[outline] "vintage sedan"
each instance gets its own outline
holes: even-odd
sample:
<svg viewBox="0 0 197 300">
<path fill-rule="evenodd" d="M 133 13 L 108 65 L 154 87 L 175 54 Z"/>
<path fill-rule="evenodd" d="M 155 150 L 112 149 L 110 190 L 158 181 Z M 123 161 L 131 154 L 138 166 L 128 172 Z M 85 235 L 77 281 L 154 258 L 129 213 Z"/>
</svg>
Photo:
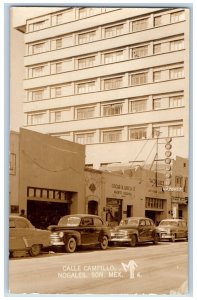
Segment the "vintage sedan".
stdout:
<svg viewBox="0 0 197 300">
<path fill-rule="evenodd" d="M 46 230 L 44 230 L 36 229 L 27 218 L 15 215 L 11 215 L 9 218 L 9 248 L 10 256 L 24 256 L 28 252 L 31 256 L 35 256 L 39 255 L 43 247 L 50 247 L 50 231 Z M 22 253 L 24 255 L 19 255 Z"/>
<path fill-rule="evenodd" d="M 174 242 L 179 239 L 188 239 L 188 230 L 186 221 L 182 219 L 166 219 L 162 220 L 157 228 L 158 228 L 160 235 L 160 240 L 169 240 L 172 242 Z"/>
<path fill-rule="evenodd" d="M 110 232 L 107 226 L 101 218 L 95 215 L 85 214 L 76 214 L 72 215 L 66 215 L 60 219 L 57 225 L 51 225 L 47 228 L 52 231 L 50 237 L 53 250 L 60 248 L 58 247 L 63 247 L 66 252 L 71 253 L 75 252 L 78 246 L 99 245 L 102 250 L 104 250 L 108 247 L 108 243 L 110 236 Z"/>
<path fill-rule="evenodd" d="M 154 244 L 158 244 L 159 240 L 159 234 L 156 228 L 156 227 L 151 219 L 143 217 L 128 217 L 130 218 L 123 219 L 118 226 L 111 230 L 111 236 L 110 243 L 128 244 L 132 247 L 134 247 L 138 244 L 140 243 L 153 242 Z"/>
</svg>

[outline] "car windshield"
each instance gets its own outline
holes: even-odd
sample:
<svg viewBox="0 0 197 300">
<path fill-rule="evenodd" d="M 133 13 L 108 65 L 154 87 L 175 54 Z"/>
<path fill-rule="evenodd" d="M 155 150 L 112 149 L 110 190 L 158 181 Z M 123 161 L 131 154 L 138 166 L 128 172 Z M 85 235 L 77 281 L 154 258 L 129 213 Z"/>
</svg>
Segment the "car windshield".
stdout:
<svg viewBox="0 0 197 300">
<path fill-rule="evenodd" d="M 81 219 L 79 217 L 71 216 L 66 216 L 64 218 L 63 216 L 60 220 L 59 219 L 58 226 L 62 226 L 75 227 L 79 226 Z"/>
<path fill-rule="evenodd" d="M 164 226 L 162 225 L 167 226 L 167 225 L 176 226 L 177 225 L 177 221 L 171 220 L 165 220 L 161 221 L 159 225 L 161 225 Z"/>
<path fill-rule="evenodd" d="M 138 225 L 139 221 L 140 220 L 127 219 L 123 219 L 125 220 L 121 220 L 120 225 L 121 226 L 129 225 L 133 226 L 134 224 L 134 226 Z"/>
</svg>

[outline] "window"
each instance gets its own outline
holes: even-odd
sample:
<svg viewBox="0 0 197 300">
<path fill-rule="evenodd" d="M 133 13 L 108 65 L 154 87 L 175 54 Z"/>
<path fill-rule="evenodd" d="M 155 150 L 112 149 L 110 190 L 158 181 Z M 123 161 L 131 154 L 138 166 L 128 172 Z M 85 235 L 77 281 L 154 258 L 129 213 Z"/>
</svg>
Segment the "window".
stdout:
<svg viewBox="0 0 197 300">
<path fill-rule="evenodd" d="M 137 31 L 139 31 L 144 30 L 148 28 L 148 18 L 143 18 L 145 19 L 141 19 L 139 20 L 133 21 L 133 23 L 132 27 L 134 32 Z"/>
<path fill-rule="evenodd" d="M 184 76 L 184 68 L 182 67 L 178 67 L 180 68 L 171 69 L 170 72 L 170 79 L 174 79 L 183 78 Z"/>
<path fill-rule="evenodd" d="M 184 40 L 178 40 L 176 41 L 172 41 L 170 44 L 170 51 L 175 51 L 184 49 Z"/>
<path fill-rule="evenodd" d="M 104 29 L 104 36 L 105 38 L 109 38 L 123 34 L 123 24 L 119 25 L 118 25 L 110 27 Z"/>
<path fill-rule="evenodd" d="M 56 73 L 61 73 L 62 71 L 62 63 L 56 63 L 55 66 Z"/>
<path fill-rule="evenodd" d="M 148 83 L 148 72 L 144 72 L 144 73 L 135 74 L 131 75 L 131 86 L 141 85 L 144 84 Z"/>
<path fill-rule="evenodd" d="M 55 122 L 60 122 L 61 120 L 61 111 L 56 111 L 55 114 Z"/>
<path fill-rule="evenodd" d="M 153 47 L 153 52 L 154 54 L 158 54 L 161 53 L 161 43 L 157 44 L 156 43 Z"/>
<path fill-rule="evenodd" d="M 140 128 L 133 128 L 129 130 L 129 139 L 132 140 L 146 139 L 147 137 L 147 129 L 146 127 L 142 127 Z"/>
<path fill-rule="evenodd" d="M 181 11 L 173 13 L 171 15 L 171 23 L 175 23 L 178 22 L 186 20 L 185 19 L 185 12 L 184 11 Z"/>
<path fill-rule="evenodd" d="M 154 99 L 153 102 L 153 108 L 154 110 L 161 109 L 162 105 L 162 98 L 157 98 L 159 99 Z"/>
<path fill-rule="evenodd" d="M 33 24 L 33 31 L 35 31 L 43 29 L 45 26 L 45 21 L 39 21 L 41 22 L 37 22 Z"/>
<path fill-rule="evenodd" d="M 56 87 L 55 90 L 55 97 L 60 97 L 62 95 L 62 91 L 61 87 Z"/>
<path fill-rule="evenodd" d="M 98 218 L 94 218 L 94 224 L 95 226 L 99 226 L 99 227 L 103 226 L 103 221 L 102 220 Z"/>
<path fill-rule="evenodd" d="M 29 224 L 25 221 L 23 220 L 17 219 L 15 220 L 16 226 L 16 228 L 29 228 Z"/>
<path fill-rule="evenodd" d="M 44 90 L 39 90 L 37 91 L 33 91 L 32 94 L 32 100 L 35 101 L 42 100 L 44 97 Z"/>
<path fill-rule="evenodd" d="M 95 41 L 96 37 L 96 31 L 92 31 L 90 32 L 89 32 L 81 34 L 78 35 L 78 43 L 81 44 L 82 44 L 90 42 Z"/>
<path fill-rule="evenodd" d="M 161 133 L 160 129 L 161 131 L 160 127 L 153 127 L 152 134 L 153 138 L 157 138 L 162 136 L 160 135 Z"/>
<path fill-rule="evenodd" d="M 38 77 L 43 75 L 43 73 L 44 67 L 42 66 L 34 68 L 32 70 L 32 76 L 34 77 Z"/>
<path fill-rule="evenodd" d="M 77 111 L 77 118 L 78 120 L 83 119 L 93 118 L 94 116 L 95 107 L 88 107 L 86 108 L 78 108 Z"/>
<path fill-rule="evenodd" d="M 62 48 L 62 38 L 58 38 L 57 40 L 56 38 L 56 49 L 58 49 Z"/>
<path fill-rule="evenodd" d="M 45 114 L 43 113 L 38 113 L 40 114 L 29 115 L 28 118 L 28 125 L 33 125 L 42 124 L 43 122 L 43 118 Z"/>
<path fill-rule="evenodd" d="M 130 104 L 130 111 L 133 113 L 138 112 L 142 112 L 147 110 L 147 100 L 137 100 L 135 101 L 131 101 Z"/>
<path fill-rule="evenodd" d="M 154 25 L 155 27 L 160 26 L 162 25 L 162 21 L 161 23 L 162 17 L 160 16 L 158 16 L 154 18 Z"/>
<path fill-rule="evenodd" d="M 121 141 L 122 137 L 122 131 L 120 130 L 112 130 L 114 131 L 109 131 L 103 132 L 103 141 L 104 143 L 111 142 L 116 142 Z"/>
<path fill-rule="evenodd" d="M 38 43 L 40 44 L 33 45 L 32 48 L 32 53 L 34 54 L 38 54 L 44 52 L 44 44 L 46 43 Z"/>
<path fill-rule="evenodd" d="M 97 12 L 95 8 L 94 8 L 88 7 L 90 8 L 80 8 L 79 11 L 79 17 L 80 19 L 89 17 L 95 15 Z"/>
<path fill-rule="evenodd" d="M 161 81 L 161 71 L 157 71 L 153 72 L 153 80 L 154 82 Z"/>
<path fill-rule="evenodd" d="M 139 47 L 137 47 L 132 49 L 132 57 L 133 59 L 138 58 L 144 57 L 148 55 L 148 45 L 145 46 Z"/>
<path fill-rule="evenodd" d="M 175 176 L 175 187 L 182 187 L 182 185 L 183 177 L 179 176 Z"/>
<path fill-rule="evenodd" d="M 90 56 L 92 57 L 89 57 L 78 59 L 78 68 L 80 69 L 84 68 L 93 67 L 95 62 L 95 56 Z"/>
<path fill-rule="evenodd" d="M 121 77 L 116 77 L 118 78 L 106 79 L 104 81 L 104 90 L 107 90 L 121 88 L 123 85 L 123 78 Z"/>
<path fill-rule="evenodd" d="M 56 17 L 56 25 L 63 23 L 62 22 L 62 20 L 63 14 L 57 14 Z"/>
<path fill-rule="evenodd" d="M 103 116 L 107 116 L 120 115 L 122 112 L 122 103 L 115 103 L 117 104 L 112 104 L 104 105 L 103 108 Z"/>
<path fill-rule="evenodd" d="M 118 51 L 104 54 L 104 64 L 112 63 L 114 62 L 118 62 L 123 60 L 123 50 L 119 51 Z"/>
<path fill-rule="evenodd" d="M 75 142 L 82 144 L 90 144 L 94 143 L 94 133 L 92 132 L 88 132 L 90 133 L 76 134 L 75 137 Z"/>
<path fill-rule="evenodd" d="M 183 132 L 183 128 L 182 125 L 172 125 L 174 126 L 169 126 L 169 137 L 176 137 L 181 136 L 183 135 L 182 130 Z"/>
<path fill-rule="evenodd" d="M 95 82 L 88 82 L 86 83 L 78 84 L 77 87 L 77 92 L 78 94 L 85 93 L 94 92 L 95 90 Z"/>
<path fill-rule="evenodd" d="M 176 96 L 170 97 L 170 108 L 179 107 L 183 106 L 183 97 L 181 94 L 180 96 Z"/>
</svg>

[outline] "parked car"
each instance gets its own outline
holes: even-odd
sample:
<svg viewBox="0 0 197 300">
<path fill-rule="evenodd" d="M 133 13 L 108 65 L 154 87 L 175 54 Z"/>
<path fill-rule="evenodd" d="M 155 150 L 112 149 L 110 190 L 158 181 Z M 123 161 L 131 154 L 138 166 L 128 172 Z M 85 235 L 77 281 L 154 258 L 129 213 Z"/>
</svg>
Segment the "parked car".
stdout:
<svg viewBox="0 0 197 300">
<path fill-rule="evenodd" d="M 175 240 L 185 238 L 183 239 L 187 239 L 188 237 L 188 230 L 186 221 L 182 219 L 165 219 L 163 220 L 162 220 L 157 228 L 158 228 L 160 235 L 160 240 L 170 240 L 171 242 L 175 242 Z"/>
<path fill-rule="evenodd" d="M 130 218 L 123 219 L 118 226 L 111 230 L 111 236 L 110 243 L 114 243 L 115 242 L 121 244 L 128 244 L 132 247 L 135 247 L 138 243 L 153 242 L 154 244 L 158 244 L 159 240 L 159 234 L 157 231 L 156 227 L 151 219 L 143 217 L 128 217 Z"/>
<path fill-rule="evenodd" d="M 91 245 L 100 245 L 100 248 L 104 250 L 108 247 L 108 242 L 110 237 L 110 233 L 109 229 L 102 219 L 96 215 L 82 214 L 76 214 L 72 215 L 67 215 L 62 217 L 59 221 L 57 225 L 52 225 L 47 228 L 52 231 L 50 237 L 52 246 L 55 250 L 59 247 L 63 247 L 65 251 L 71 253 L 75 252 L 78 246 Z"/>
<path fill-rule="evenodd" d="M 24 252 L 28 252 L 32 256 L 36 256 L 40 254 L 41 250 L 45 247 L 50 247 L 50 231 L 46 230 L 36 229 L 27 218 L 15 215 L 13 215 L 9 217 L 9 251 L 11 255 L 15 256 L 16 252 L 22 251 Z"/>
</svg>

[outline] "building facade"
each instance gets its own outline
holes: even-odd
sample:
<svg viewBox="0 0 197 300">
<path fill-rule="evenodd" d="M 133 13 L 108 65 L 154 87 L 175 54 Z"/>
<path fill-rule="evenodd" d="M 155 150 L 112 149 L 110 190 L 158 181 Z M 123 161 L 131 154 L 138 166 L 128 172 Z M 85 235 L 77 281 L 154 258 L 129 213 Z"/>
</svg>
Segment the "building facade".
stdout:
<svg viewBox="0 0 197 300">
<path fill-rule="evenodd" d="M 86 165 L 98 169 L 103 166 L 114 163 L 142 164 L 153 161 L 155 154 L 153 150 L 159 140 L 168 137 L 172 137 L 173 159 L 177 156 L 188 157 L 189 124 L 188 119 L 189 109 L 189 10 L 181 8 L 145 8 L 67 7 L 51 13 L 27 20 L 25 25 L 24 38 L 26 53 L 24 60 L 26 75 L 24 82 L 25 97 L 24 106 L 24 128 L 44 133 L 74 142 L 86 145 Z M 164 149 L 162 143 L 159 143 L 158 160 L 164 160 Z"/>
<path fill-rule="evenodd" d="M 10 213 L 20 213 L 20 209 L 25 209 L 27 216 L 34 225 L 38 227 L 46 226 L 57 222 L 61 216 L 72 213 L 81 213 L 85 211 L 84 196 L 84 172 L 85 150 L 83 145 L 77 144 L 25 129 L 21 129 L 19 134 L 12 132 L 11 136 L 10 171 Z"/>
</svg>

